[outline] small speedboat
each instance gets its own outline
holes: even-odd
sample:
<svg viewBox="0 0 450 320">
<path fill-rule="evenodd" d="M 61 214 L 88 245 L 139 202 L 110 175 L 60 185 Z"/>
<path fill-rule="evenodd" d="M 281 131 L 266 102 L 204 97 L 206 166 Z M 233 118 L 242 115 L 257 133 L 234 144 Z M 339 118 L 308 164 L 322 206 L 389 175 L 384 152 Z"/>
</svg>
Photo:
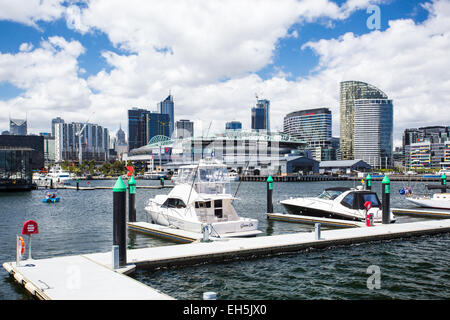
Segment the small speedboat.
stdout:
<svg viewBox="0 0 450 320">
<path fill-rule="evenodd" d="M 154 223 L 197 233 L 202 233 L 205 226 L 209 226 L 210 236 L 223 238 L 234 237 L 245 237 L 254 236 L 261 233 L 258 229 L 258 219 L 239 217 L 232 204 L 235 198 L 231 193 L 229 177 L 227 167 L 216 159 L 201 159 L 197 165 L 184 166 L 179 169 L 174 188 L 166 195 L 157 195 L 149 200 L 145 208 Z"/>
<path fill-rule="evenodd" d="M 365 221 L 367 213 L 372 214 L 374 223 L 382 223 L 382 206 L 376 193 L 372 191 L 362 189 L 362 187 L 353 188 L 339 187 L 325 189 L 318 197 L 306 197 L 292 198 L 280 201 L 280 202 L 290 214 L 304 215 L 309 216 L 338 219 L 358 221 Z M 370 210 L 366 213 L 366 209 L 364 205 L 367 201 L 371 202 L 372 206 Z M 395 222 L 395 218 L 391 211 L 390 216 L 390 223 Z"/>
<path fill-rule="evenodd" d="M 60 197 L 55 193 L 48 192 L 44 198 L 42 200 L 43 203 L 55 203 L 60 201 Z"/>
</svg>

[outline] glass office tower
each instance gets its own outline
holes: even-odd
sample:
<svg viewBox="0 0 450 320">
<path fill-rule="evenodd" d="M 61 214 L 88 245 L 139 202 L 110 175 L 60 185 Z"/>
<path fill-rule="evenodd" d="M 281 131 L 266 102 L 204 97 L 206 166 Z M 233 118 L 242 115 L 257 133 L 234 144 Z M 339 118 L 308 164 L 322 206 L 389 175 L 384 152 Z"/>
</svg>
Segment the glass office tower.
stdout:
<svg viewBox="0 0 450 320">
<path fill-rule="evenodd" d="M 169 94 L 169 96 L 164 100 L 158 103 L 158 112 L 162 114 L 168 114 L 169 116 L 169 120 L 170 124 L 169 129 L 169 133 L 168 137 L 172 137 L 172 135 L 174 131 L 175 124 L 174 119 L 174 105 L 173 96 Z"/>
<path fill-rule="evenodd" d="M 354 152 L 354 139 L 355 135 L 354 128 L 354 123 L 355 101 L 359 99 L 388 99 L 386 94 L 374 86 L 360 81 L 344 81 L 340 83 L 340 144 L 342 160 L 350 160 L 355 159 Z"/>
<path fill-rule="evenodd" d="M 354 101 L 354 137 L 353 141 L 354 159 L 361 159 L 368 163 L 374 168 L 392 168 L 393 144 L 393 107 L 392 100 L 388 99 L 358 99 Z"/>
</svg>

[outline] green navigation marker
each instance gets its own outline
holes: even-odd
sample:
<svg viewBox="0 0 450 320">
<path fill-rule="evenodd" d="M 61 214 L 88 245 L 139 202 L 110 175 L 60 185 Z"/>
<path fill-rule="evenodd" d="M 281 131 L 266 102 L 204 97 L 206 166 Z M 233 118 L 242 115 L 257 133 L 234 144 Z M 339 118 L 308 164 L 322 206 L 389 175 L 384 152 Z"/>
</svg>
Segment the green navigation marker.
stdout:
<svg viewBox="0 0 450 320">
<path fill-rule="evenodd" d="M 126 192 L 126 186 L 121 177 L 119 175 L 119 177 L 116 182 L 113 188 L 113 192 Z"/>
<path fill-rule="evenodd" d="M 132 175 L 131 180 L 130 178 L 128 182 L 129 188 L 129 193 L 132 194 L 136 194 L 136 182 L 133 176 Z"/>
<path fill-rule="evenodd" d="M 369 173 L 366 177 L 367 182 L 367 186 L 370 187 L 371 187 L 372 179 L 371 175 Z"/>
<path fill-rule="evenodd" d="M 267 179 L 268 186 L 269 190 L 273 190 L 273 179 L 270 175 Z"/>
<path fill-rule="evenodd" d="M 447 178 L 444 172 L 441 177 L 441 183 L 442 185 L 446 185 L 446 178 Z"/>
<path fill-rule="evenodd" d="M 385 189 L 385 193 L 390 193 L 390 181 L 387 175 L 385 175 L 382 181 L 382 185 L 383 184 Z"/>
</svg>

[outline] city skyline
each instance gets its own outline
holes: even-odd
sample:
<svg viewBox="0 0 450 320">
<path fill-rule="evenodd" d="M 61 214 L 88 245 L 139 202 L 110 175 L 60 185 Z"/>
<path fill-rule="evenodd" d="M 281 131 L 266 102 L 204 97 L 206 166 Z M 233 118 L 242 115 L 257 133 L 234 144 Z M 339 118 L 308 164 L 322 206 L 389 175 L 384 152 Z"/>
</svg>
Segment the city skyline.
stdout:
<svg viewBox="0 0 450 320">
<path fill-rule="evenodd" d="M 198 7 L 195 15 L 188 5 L 156 4 L 130 1 L 125 8 L 113 1 L 89 3 L 56 1 L 42 2 L 29 0 L 26 6 L 18 2 L 0 4 L 0 67 L 0 129 L 9 130 L 8 114 L 18 119 L 27 117 L 29 133 L 50 131 L 49 122 L 57 116 L 83 123 L 92 112 L 97 112 L 91 122 L 98 123 L 116 132 L 120 122 L 125 123 L 128 109 L 137 106 L 155 106 L 169 92 L 175 97 L 176 109 L 174 121 L 187 118 L 195 123 L 197 133 L 199 120 L 207 129 L 212 119 L 211 131 L 221 130 L 227 122 L 237 118 L 244 128 L 250 128 L 250 109 L 254 104 L 254 93 L 271 101 L 271 129 L 282 131 L 284 115 L 299 109 L 325 106 L 333 112 L 333 136 L 340 136 L 339 107 L 339 82 L 351 80 L 367 82 L 383 90 L 394 102 L 394 146 L 401 146 L 403 129 L 448 124 L 450 120 L 447 103 L 449 99 L 448 66 L 450 5 L 449 1 L 326 1 L 302 1 L 268 2 L 256 8 L 253 2 L 219 4 L 210 2 Z M 181 20 L 155 22 L 156 18 L 168 10 Z M 380 13 L 379 25 L 371 25 L 374 4 Z M 124 31 L 118 27 L 125 24 Z"/>
</svg>

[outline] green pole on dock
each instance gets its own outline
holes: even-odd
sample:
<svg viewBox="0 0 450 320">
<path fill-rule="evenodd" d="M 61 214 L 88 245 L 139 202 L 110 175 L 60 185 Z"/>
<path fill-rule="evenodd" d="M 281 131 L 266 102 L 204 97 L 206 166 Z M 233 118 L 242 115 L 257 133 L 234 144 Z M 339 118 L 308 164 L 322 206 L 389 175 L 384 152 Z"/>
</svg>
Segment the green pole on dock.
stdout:
<svg viewBox="0 0 450 320">
<path fill-rule="evenodd" d="M 76 190 L 79 190 L 79 180 L 77 177 L 76 182 Z"/>
<path fill-rule="evenodd" d="M 164 187 L 164 177 L 161 177 L 160 180 L 161 186 Z"/>
<path fill-rule="evenodd" d="M 267 179 L 267 213 L 273 213 L 273 179 L 270 175 Z"/>
<path fill-rule="evenodd" d="M 441 193 L 445 193 L 446 191 L 446 177 L 447 178 L 445 174 L 446 173 L 443 173 L 440 179 L 441 179 L 441 185 L 444 186 L 445 186 L 445 188 L 443 188 L 441 189 Z"/>
<path fill-rule="evenodd" d="M 129 222 L 136 222 L 136 182 L 133 176 L 132 175 L 128 182 L 129 190 Z"/>
<path fill-rule="evenodd" d="M 126 191 L 127 189 L 121 177 L 119 177 L 116 182 L 113 188 L 113 245 L 119 245 L 119 267 L 125 266 L 127 262 L 126 255 Z"/>
<path fill-rule="evenodd" d="M 367 174 L 366 179 L 366 190 L 371 190 L 372 182 L 372 178 L 370 174 Z"/>
<path fill-rule="evenodd" d="M 389 224 L 390 222 L 390 181 L 387 175 L 385 175 L 382 181 L 382 223 L 385 224 Z"/>
</svg>

